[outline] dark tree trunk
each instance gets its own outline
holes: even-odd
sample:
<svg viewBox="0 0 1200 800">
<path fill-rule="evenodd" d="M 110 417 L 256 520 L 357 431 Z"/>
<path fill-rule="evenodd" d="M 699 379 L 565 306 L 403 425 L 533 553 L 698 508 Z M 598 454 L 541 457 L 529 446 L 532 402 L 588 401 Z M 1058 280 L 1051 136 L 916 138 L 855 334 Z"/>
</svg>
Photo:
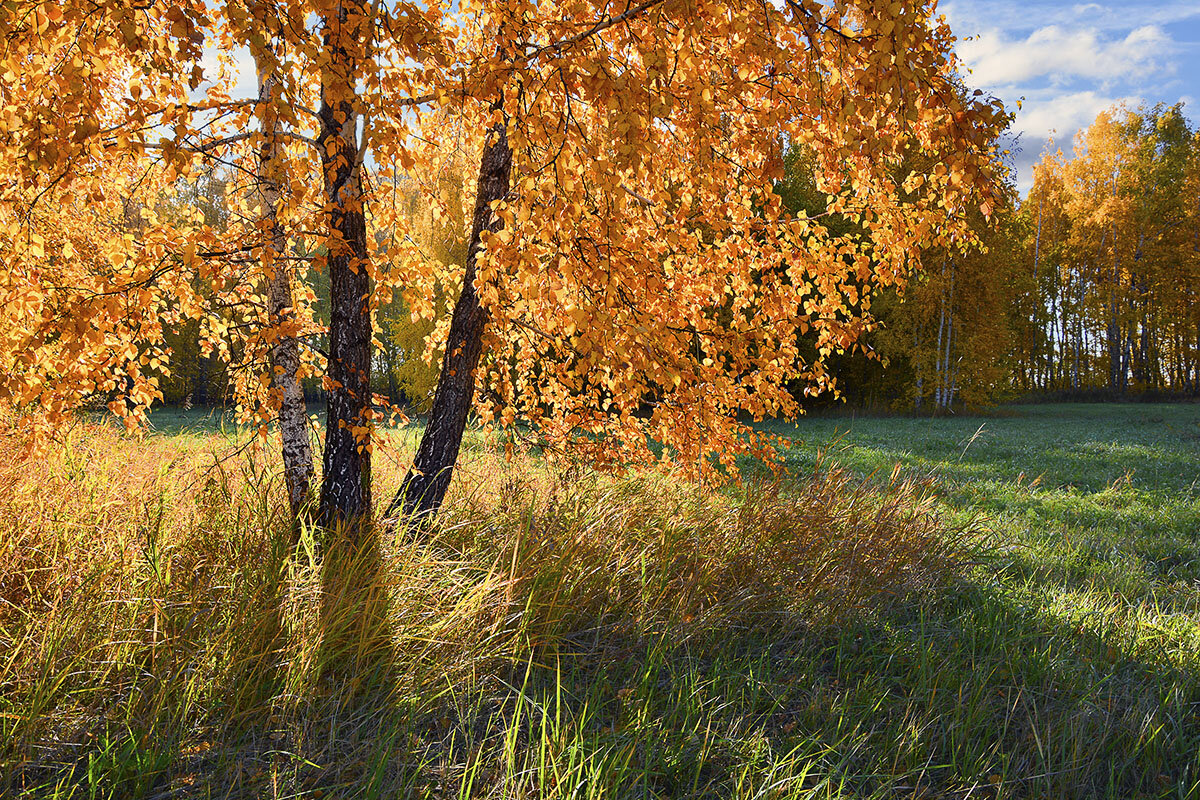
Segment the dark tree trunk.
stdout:
<svg viewBox="0 0 1200 800">
<path fill-rule="evenodd" d="M 365 222 L 362 205 L 361 160 L 357 139 L 358 115 L 353 104 L 361 22 L 349 22 L 345 4 L 338 4 L 337 18 L 325 20 L 324 38 L 331 62 L 323 77 L 319 140 L 330 214 L 331 240 L 327 266 L 330 280 L 330 318 L 326 431 L 319 522 L 326 527 L 363 521 L 371 512 L 370 410 L 371 322 L 368 299 L 370 290 Z"/>
<path fill-rule="evenodd" d="M 194 405 L 205 407 L 209 405 L 209 384 L 211 377 L 210 358 L 201 353 L 197 355 L 196 371 L 192 391 Z"/>
<path fill-rule="evenodd" d="M 1122 359 L 1121 334 L 1119 323 L 1116 317 L 1115 302 L 1110 302 L 1109 311 L 1109 318 L 1106 328 L 1106 343 L 1109 360 L 1109 388 L 1114 394 L 1121 391 L 1121 380 L 1123 363 Z"/>
<path fill-rule="evenodd" d="M 483 231 L 498 232 L 503 223 L 492 211 L 491 204 L 508 194 L 512 161 L 505 125 L 501 122 L 491 129 L 483 151 L 462 292 L 455 305 L 444 356 L 429 419 L 412 466 L 400 490 L 388 509 L 389 519 L 402 515 L 411 520 L 420 520 L 435 513 L 443 501 L 459 451 L 475 388 L 476 371 L 481 355 L 486 313 L 479 301 L 475 286 L 476 261 L 481 248 Z"/>
<path fill-rule="evenodd" d="M 1118 310 L 1116 294 L 1119 278 L 1119 258 L 1114 255 L 1111 279 L 1111 283 L 1109 287 L 1109 317 L 1106 330 L 1106 341 L 1109 358 L 1109 388 L 1114 393 L 1123 392 L 1125 379 L 1125 366 L 1124 353 L 1122 345 L 1122 333 Z M 1116 244 L 1114 235 L 1114 250 Z"/>
</svg>

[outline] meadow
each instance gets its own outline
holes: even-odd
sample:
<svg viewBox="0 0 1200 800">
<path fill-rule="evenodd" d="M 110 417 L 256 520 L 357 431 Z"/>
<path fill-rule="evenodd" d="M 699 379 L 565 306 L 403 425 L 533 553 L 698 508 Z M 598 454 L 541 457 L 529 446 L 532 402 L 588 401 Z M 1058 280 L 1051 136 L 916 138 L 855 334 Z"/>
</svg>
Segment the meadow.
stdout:
<svg viewBox="0 0 1200 800">
<path fill-rule="evenodd" d="M 672 475 L 597 476 L 570 464 L 525 457 L 506 460 L 484 435 L 471 436 L 449 504 L 433 529 L 350 540 L 301 530 L 293 545 L 271 459 L 240 449 L 243 439 L 194 413 L 158 412 L 157 432 L 138 442 L 99 426 L 79 426 L 41 458 L 24 462 L 10 439 L 0 445 L 0 796 L 31 798 L 290 797 L 1177 798 L 1200 797 L 1200 405 L 1006 405 L 983 417 L 942 418 L 818 416 L 767 427 L 791 440 L 782 460 L 792 475 L 774 478 L 748 463 L 746 485 L 703 493 Z M 377 459 L 383 498 L 397 485 L 411 437 L 401 431 Z"/>
</svg>

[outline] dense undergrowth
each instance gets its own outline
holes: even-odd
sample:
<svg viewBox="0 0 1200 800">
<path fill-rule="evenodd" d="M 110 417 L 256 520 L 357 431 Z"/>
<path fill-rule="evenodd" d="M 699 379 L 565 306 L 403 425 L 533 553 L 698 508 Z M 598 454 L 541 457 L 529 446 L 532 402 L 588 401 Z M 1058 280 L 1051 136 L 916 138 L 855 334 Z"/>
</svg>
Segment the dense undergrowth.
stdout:
<svg viewBox="0 0 1200 800">
<path fill-rule="evenodd" d="M 957 489 L 888 470 L 869 478 L 806 459 L 804 477 L 697 496 L 695 488 L 646 475 L 613 481 L 520 458 L 511 464 L 477 446 L 464 464 L 450 503 L 434 528 L 412 536 L 323 537 L 305 530 L 294 548 L 271 469 L 245 453 L 215 463 L 231 442 L 212 435 L 153 436 L 140 443 L 82 426 L 46 459 L 22 461 L 8 442 L 0 466 L 0 795 L 7 797 L 1131 797 L 1188 797 L 1200 792 L 1196 626 L 1182 623 L 1151 637 L 1131 604 L 1120 614 L 1051 613 L 1043 585 L 1031 579 L 991 517 L 987 533 L 952 504 Z"/>
</svg>

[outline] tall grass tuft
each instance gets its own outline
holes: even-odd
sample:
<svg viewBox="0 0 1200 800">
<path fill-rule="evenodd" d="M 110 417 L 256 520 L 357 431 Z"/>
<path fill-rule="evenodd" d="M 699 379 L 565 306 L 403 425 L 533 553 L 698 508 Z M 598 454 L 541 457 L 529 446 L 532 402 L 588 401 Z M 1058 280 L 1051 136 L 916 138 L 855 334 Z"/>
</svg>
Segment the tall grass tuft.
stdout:
<svg viewBox="0 0 1200 800">
<path fill-rule="evenodd" d="M 971 529 L 948 527 L 935 510 L 931 485 L 894 478 L 882 487 L 820 465 L 810 476 L 750 484 L 733 493 L 697 497 L 695 489 L 655 475 L 616 481 L 577 477 L 540 483 L 509 478 L 496 496 L 485 494 L 449 506 L 429 540 L 397 544 L 395 562 L 420 566 L 411 576 L 434 592 L 418 601 L 424 609 L 437 608 L 441 626 L 458 626 L 446 640 L 460 647 L 474 641 L 475 658 L 494 658 L 520 649 L 605 647 L 666 634 L 680 640 L 762 628 L 779 637 L 868 614 L 909 593 L 940 586 L 961 570 Z"/>
<path fill-rule="evenodd" d="M 943 588 L 961 573 L 968 531 L 948 527 L 937 512 L 929 486 L 895 479 L 880 488 L 835 469 L 697 498 L 694 489 L 660 477 L 561 476 L 530 458 L 509 465 L 484 453 L 465 471 L 435 526 L 417 537 L 302 533 L 295 547 L 271 461 L 200 435 L 129 440 L 102 426 L 79 426 L 47 459 L 21 460 L 12 441 L 0 440 L 0 790 L 4 797 L 348 797 L 768 796 L 773 785 L 830 793 L 838 782 L 839 747 L 803 737 L 782 750 L 762 688 L 736 689 L 744 673 L 806 636 L 819 641 L 837 626 L 866 623 L 899 601 Z"/>
</svg>

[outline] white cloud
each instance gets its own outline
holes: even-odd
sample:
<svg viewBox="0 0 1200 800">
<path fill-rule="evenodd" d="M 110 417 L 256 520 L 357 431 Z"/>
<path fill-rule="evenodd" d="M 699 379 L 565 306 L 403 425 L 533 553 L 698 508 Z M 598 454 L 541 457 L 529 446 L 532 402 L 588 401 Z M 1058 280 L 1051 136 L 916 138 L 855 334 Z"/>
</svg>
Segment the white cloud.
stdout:
<svg viewBox="0 0 1200 800">
<path fill-rule="evenodd" d="M 1133 96 L 1116 97 L 1090 90 L 1064 93 L 1038 93 L 1044 96 L 1027 99 L 1017 113 L 1015 127 L 1038 138 L 1053 136 L 1066 151 L 1070 148 L 1074 132 L 1091 124 L 1100 111 L 1122 102 L 1133 108 L 1141 101 L 1141 97 Z"/>
<path fill-rule="evenodd" d="M 1200 2 L 1193 0 L 947 0 L 940 5 L 959 38 L 956 50 L 972 73 L 965 82 L 1003 98 L 1010 110 L 1016 110 L 1016 98 L 1024 98 L 1023 108 L 1017 112 L 1012 131 L 1020 141 L 1012 154 L 1018 186 L 1024 192 L 1033 177 L 1030 168 L 1052 136 L 1056 146 L 1070 154 L 1076 132 L 1091 124 L 1100 111 L 1122 102 L 1133 108 L 1142 103 L 1190 101 L 1199 96 L 1196 83 L 1200 61 Z M 1195 120 L 1195 107 L 1186 112 Z"/>
<path fill-rule="evenodd" d="M 1176 49 L 1174 41 L 1159 26 L 1147 25 L 1134 29 L 1123 38 L 1107 38 L 1095 29 L 1068 29 L 1055 24 L 1037 29 L 1023 39 L 1011 37 L 995 28 L 969 41 L 960 42 L 957 51 L 972 71 L 972 82 L 983 87 L 1009 86 L 1043 78 L 1057 85 L 1080 79 L 1098 81 L 1129 80 L 1170 69 L 1169 59 Z"/>
<path fill-rule="evenodd" d="M 1101 111 L 1122 103 L 1133 109 L 1144 100 L 1138 96 L 1114 96 L 1093 91 L 1056 92 L 1052 89 L 1032 92 L 1033 97 L 1025 100 L 1014 121 L 1014 130 L 1020 132 L 1019 147 L 1014 156 L 1018 192 L 1025 195 L 1032 186 L 1032 166 L 1040 160 L 1043 149 L 1052 142 L 1052 149 L 1060 149 L 1069 156 L 1073 150 L 1075 134 L 1090 125 Z"/>
</svg>

